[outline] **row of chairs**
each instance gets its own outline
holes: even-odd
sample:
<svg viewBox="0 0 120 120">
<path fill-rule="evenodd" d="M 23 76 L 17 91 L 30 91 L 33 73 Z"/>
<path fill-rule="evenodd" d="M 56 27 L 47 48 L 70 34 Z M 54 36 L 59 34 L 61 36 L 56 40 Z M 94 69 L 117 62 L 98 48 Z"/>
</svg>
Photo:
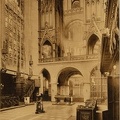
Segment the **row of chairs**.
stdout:
<svg viewBox="0 0 120 120">
<path fill-rule="evenodd" d="M 2 96 L 1 99 L 1 108 L 5 108 L 13 106 L 15 106 L 19 105 L 19 97 L 15 96 Z"/>
</svg>

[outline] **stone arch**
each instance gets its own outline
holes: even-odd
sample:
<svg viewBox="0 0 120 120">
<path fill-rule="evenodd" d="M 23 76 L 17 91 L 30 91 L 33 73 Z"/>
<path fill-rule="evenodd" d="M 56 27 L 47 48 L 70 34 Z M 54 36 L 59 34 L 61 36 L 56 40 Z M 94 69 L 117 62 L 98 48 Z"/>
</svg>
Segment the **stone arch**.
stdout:
<svg viewBox="0 0 120 120">
<path fill-rule="evenodd" d="M 50 40 L 47 39 L 43 41 L 41 49 L 42 53 L 42 57 L 45 58 L 51 58 L 53 55 L 53 46 Z"/>
<path fill-rule="evenodd" d="M 100 41 L 99 37 L 95 34 L 92 34 L 87 41 L 87 54 L 98 54 L 100 51 L 99 52 L 100 48 Z"/>
<path fill-rule="evenodd" d="M 77 69 L 73 67 L 66 67 L 62 69 L 58 74 L 58 80 L 59 82 L 59 77 L 64 78 L 63 77 L 67 80 L 68 80 L 70 76 L 77 74 L 81 75 L 82 76 L 83 76 L 81 72 Z M 63 80 L 65 79 L 61 79 Z M 64 81 L 60 81 L 62 82 Z"/>
<path fill-rule="evenodd" d="M 81 20 L 80 19 L 76 19 L 72 21 L 71 21 L 66 25 L 64 35 L 65 35 L 65 39 L 64 44 L 65 42 L 64 46 L 65 50 L 65 55 L 68 56 L 70 54 L 73 56 L 82 54 L 83 44 L 83 29 L 82 31 L 83 27 L 83 24 Z"/>
<path fill-rule="evenodd" d="M 100 65 L 98 64 L 95 66 L 94 66 L 90 73 L 90 86 L 91 92 L 90 96 L 93 98 L 95 97 L 100 98 L 101 96 L 101 83 L 103 82 L 100 82 L 104 80 L 103 78 L 102 80 L 100 69 Z M 104 83 L 104 85 L 105 85 L 105 84 Z"/>
<path fill-rule="evenodd" d="M 81 72 L 76 68 L 72 67 L 66 67 L 62 69 L 58 74 L 58 79 L 57 90 L 59 95 L 69 95 L 73 96 L 75 102 L 75 98 L 79 99 L 80 102 L 81 98 L 83 101 L 83 76 Z"/>
<path fill-rule="evenodd" d="M 49 71 L 45 68 L 43 68 L 41 72 L 42 72 L 44 78 L 45 76 L 47 80 L 50 81 L 51 78 L 50 75 Z"/>
<path fill-rule="evenodd" d="M 83 24 L 81 20 L 80 19 L 76 19 L 72 21 L 71 21 L 67 24 L 65 28 L 65 32 L 64 32 L 66 37 L 68 38 L 69 37 L 69 33 L 70 31 L 69 30 L 71 27 L 72 26 L 75 24 L 83 25 L 81 24 Z M 72 36 L 72 35 L 71 34 L 71 36 Z"/>
<path fill-rule="evenodd" d="M 97 77 L 95 76 L 100 77 L 101 77 L 100 66 L 99 64 L 98 64 L 94 66 L 90 72 L 90 78 L 92 76 Z M 97 70 L 97 74 L 96 72 Z"/>
<path fill-rule="evenodd" d="M 80 19 L 76 19 L 72 21 L 67 24 L 66 28 L 69 28 L 72 24 L 77 23 L 82 24 L 82 21 Z"/>
<path fill-rule="evenodd" d="M 50 72 L 45 68 L 44 67 L 41 71 L 41 75 L 42 73 L 40 80 L 41 78 L 41 91 L 43 94 L 43 100 L 47 101 L 50 100 L 51 100 L 51 88 L 50 84 L 51 80 Z"/>
</svg>

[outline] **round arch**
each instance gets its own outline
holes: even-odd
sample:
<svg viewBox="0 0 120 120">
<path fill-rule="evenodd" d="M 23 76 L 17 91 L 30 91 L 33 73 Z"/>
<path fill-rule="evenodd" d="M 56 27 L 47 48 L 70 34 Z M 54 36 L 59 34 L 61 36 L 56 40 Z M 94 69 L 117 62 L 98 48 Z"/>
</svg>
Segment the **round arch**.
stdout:
<svg viewBox="0 0 120 120">
<path fill-rule="evenodd" d="M 77 69 L 73 67 L 65 67 L 67 68 L 63 68 L 58 74 L 58 84 L 60 81 L 60 84 L 62 84 L 66 81 L 64 80 L 68 80 L 71 76 L 78 74 L 76 75 L 80 75 L 83 76 L 81 72 Z"/>
<path fill-rule="evenodd" d="M 76 19 L 74 20 L 69 22 L 65 27 L 65 31 L 64 32 L 66 37 L 68 37 L 68 36 L 69 32 L 68 34 L 70 27 L 71 29 L 71 25 L 72 26 L 75 24 L 83 25 L 82 21 L 80 19 Z"/>
<path fill-rule="evenodd" d="M 83 76 L 81 72 L 77 69 L 73 67 L 67 67 L 65 68 L 64 68 L 60 71 L 58 75 L 58 79 L 57 90 L 59 95 L 68 95 L 73 96 L 74 101 L 83 101 L 84 97 L 83 96 Z"/>
<path fill-rule="evenodd" d="M 65 27 L 68 28 L 72 25 L 76 23 L 82 24 L 82 21 L 80 19 L 76 19 L 72 21 L 68 23 L 69 24 Z"/>
</svg>

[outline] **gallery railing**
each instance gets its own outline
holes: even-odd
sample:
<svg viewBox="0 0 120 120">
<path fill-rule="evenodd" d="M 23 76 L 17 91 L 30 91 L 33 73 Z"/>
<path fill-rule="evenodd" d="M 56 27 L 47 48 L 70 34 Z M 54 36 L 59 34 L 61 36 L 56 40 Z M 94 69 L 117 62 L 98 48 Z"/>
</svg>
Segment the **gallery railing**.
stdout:
<svg viewBox="0 0 120 120">
<path fill-rule="evenodd" d="M 61 57 L 51 58 L 45 58 L 39 59 L 39 63 L 44 62 L 55 62 L 62 61 L 60 62 L 65 61 L 78 61 L 91 60 L 98 59 L 99 57 L 99 55 L 97 54 L 93 54 L 91 55 L 84 55 L 70 56 Z"/>
</svg>

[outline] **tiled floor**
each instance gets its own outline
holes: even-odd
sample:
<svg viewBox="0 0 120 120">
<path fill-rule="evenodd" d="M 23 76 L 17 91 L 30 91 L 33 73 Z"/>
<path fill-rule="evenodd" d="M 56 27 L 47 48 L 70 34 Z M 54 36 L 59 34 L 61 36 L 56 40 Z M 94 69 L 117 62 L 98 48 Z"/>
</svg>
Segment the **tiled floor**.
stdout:
<svg viewBox="0 0 120 120">
<path fill-rule="evenodd" d="M 75 104 L 70 106 L 68 105 L 52 105 L 52 103 L 50 102 L 45 102 L 43 103 L 44 107 L 45 113 L 35 114 L 36 109 L 36 105 L 35 104 L 19 108 L 8 110 L 0 112 L 0 120 L 76 120 L 76 107 L 81 104 L 84 104 L 82 103 L 75 103 Z"/>
</svg>

